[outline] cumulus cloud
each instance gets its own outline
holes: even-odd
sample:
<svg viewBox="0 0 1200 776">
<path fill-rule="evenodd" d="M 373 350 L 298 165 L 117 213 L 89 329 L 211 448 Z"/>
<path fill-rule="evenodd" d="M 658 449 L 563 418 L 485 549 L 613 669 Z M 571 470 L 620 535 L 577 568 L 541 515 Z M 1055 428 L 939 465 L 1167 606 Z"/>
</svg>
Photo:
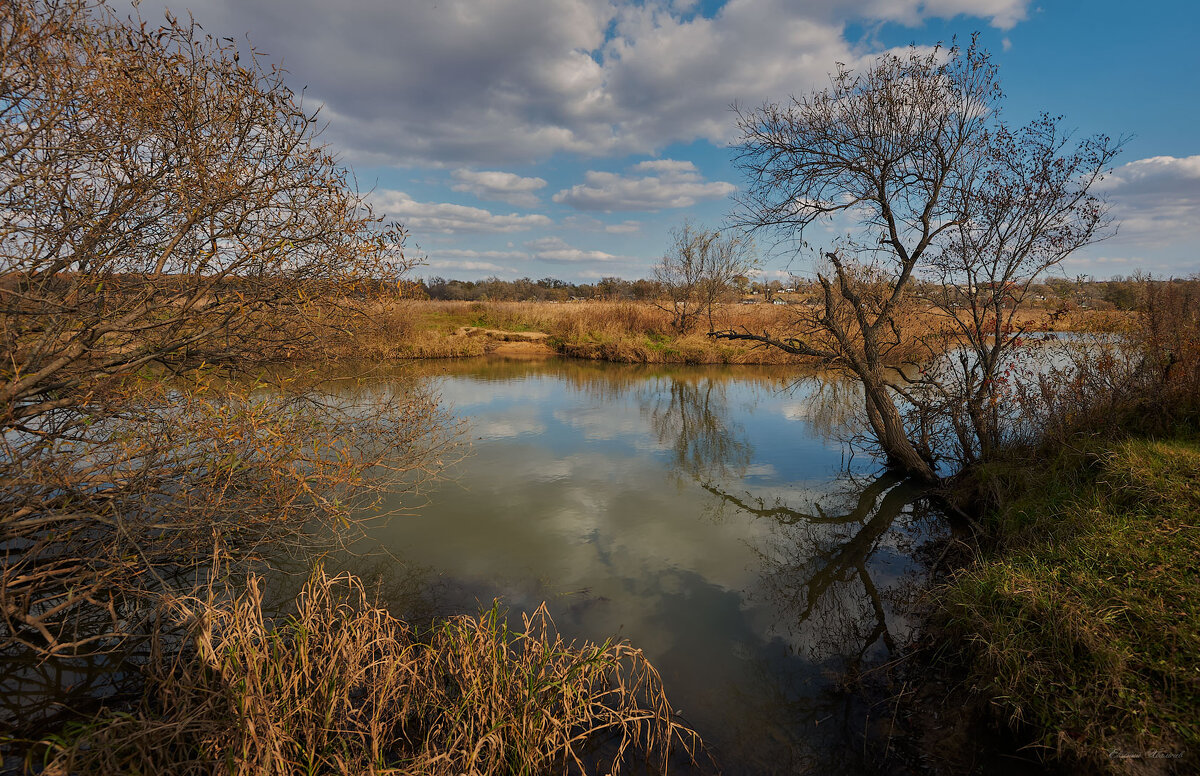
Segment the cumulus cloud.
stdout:
<svg viewBox="0 0 1200 776">
<path fill-rule="evenodd" d="M 527 241 L 521 246 L 525 249 L 499 250 L 432 249 L 422 266 L 434 270 L 443 270 L 517 274 L 530 271 L 528 265 L 532 261 L 560 264 L 606 264 L 631 262 L 632 258 L 612 254 L 602 251 L 577 248 L 558 237 L 546 237 Z M 600 274 L 611 275 L 611 270 Z"/>
<path fill-rule="evenodd" d="M 691 161 L 683 160 L 661 159 L 657 160 L 648 160 L 640 162 L 632 167 L 635 172 L 658 173 L 668 176 L 687 176 L 697 172 L 695 165 Z"/>
<path fill-rule="evenodd" d="M 1200 236 L 1200 155 L 1185 157 L 1158 156 L 1131 162 L 1119 167 L 1095 189 L 1104 194 L 1112 206 L 1112 213 L 1119 225 L 1119 234 L 1113 242 L 1145 248 L 1151 248 L 1180 243 L 1184 238 Z"/>
<path fill-rule="evenodd" d="M 547 237 L 526 242 L 525 246 L 530 252 L 531 258 L 540 261 L 556 263 L 607 262 L 617 262 L 628 261 L 629 257 L 618 256 L 597 250 L 581 250 L 570 245 L 558 237 Z"/>
<path fill-rule="evenodd" d="M 920 24 L 923 19 L 929 17 L 950 18 L 961 15 L 966 15 L 988 19 L 991 25 L 1002 30 L 1008 30 L 1027 17 L 1029 3 L 1025 0 L 871 0 L 864 9 L 864 14 L 870 18 L 912 25 Z"/>
<path fill-rule="evenodd" d="M 513 273 L 517 271 L 513 265 L 529 260 L 528 254 L 518 251 L 447 249 L 432 249 L 422 267 L 437 270 L 501 273 Z"/>
<path fill-rule="evenodd" d="M 1184 196 L 1195 199 L 1200 197 L 1200 155 L 1186 157 L 1158 156 L 1130 162 L 1114 170 L 1112 174 L 1099 184 L 1100 190 L 1120 192 L 1123 196 L 1140 195 L 1159 195 Z"/>
<path fill-rule="evenodd" d="M 547 182 L 539 177 L 523 177 L 513 173 L 498 171 L 475 171 L 464 169 L 457 169 L 451 175 L 458 183 L 452 186 L 453 191 L 469 192 L 482 199 L 502 201 L 515 206 L 524 207 L 536 207 L 540 201 L 534 192 L 546 186 Z"/>
<path fill-rule="evenodd" d="M 704 11 L 690 2 L 609 0 L 442 0 L 437 3 L 396 3 L 391 0 L 354 0 L 333 4 L 318 0 L 189 0 L 191 11 L 208 32 L 240 38 L 246 33 L 272 61 L 282 60 L 294 88 L 305 88 L 307 105 L 324 103 L 330 138 L 352 161 L 385 164 L 458 166 L 544 159 L 559 152 L 605 155 L 654 152 L 675 141 L 727 141 L 731 128 L 728 105 L 735 101 L 753 104 L 820 85 L 835 62 L 860 63 L 863 56 L 844 39 L 846 22 L 884 20 L 916 25 L 931 17 L 975 16 L 1005 30 L 1025 17 L 1029 0 L 852 0 L 798 4 L 787 0 L 729 0 L 715 11 Z M 142 15 L 153 20 L 171 0 L 142 0 Z"/>
<path fill-rule="evenodd" d="M 553 196 L 554 202 L 566 204 L 581 210 L 612 211 L 655 211 L 672 208 L 690 207 L 700 200 L 725 197 L 737 189 L 733 184 L 718 181 L 706 182 L 691 161 L 655 160 L 638 163 L 631 168 L 634 174 L 629 176 L 600 171 L 588 171 L 585 175 L 585 182 L 560 191 Z"/>
<path fill-rule="evenodd" d="M 389 218 L 397 220 L 410 230 L 418 234 L 422 232 L 449 234 L 472 233 L 503 233 L 527 230 L 531 228 L 548 226 L 553 223 L 550 218 L 541 214 L 495 214 L 485 209 L 448 203 L 418 202 L 402 191 L 382 190 L 372 197 L 373 204 Z"/>
</svg>

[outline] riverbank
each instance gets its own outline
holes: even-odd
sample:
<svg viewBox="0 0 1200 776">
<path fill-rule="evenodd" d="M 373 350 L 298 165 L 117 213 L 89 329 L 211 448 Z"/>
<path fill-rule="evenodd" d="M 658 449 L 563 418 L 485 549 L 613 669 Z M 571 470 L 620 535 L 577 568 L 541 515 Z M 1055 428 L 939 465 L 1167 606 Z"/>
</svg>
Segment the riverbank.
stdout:
<svg viewBox="0 0 1200 776">
<path fill-rule="evenodd" d="M 801 359 L 779 351 L 711 340 L 702 332 L 680 333 L 672 330 L 669 313 L 650 304 L 631 302 L 443 302 L 410 300 L 379 303 L 362 326 L 354 329 L 345 345 L 357 356 L 378 360 L 471 357 L 485 354 L 556 355 L 621 363 L 744 364 L 768 364 L 801 363 Z M 752 308 L 730 305 L 718 311 L 713 321 L 726 328 L 748 326 L 758 329 L 778 327 L 785 319 L 781 310 L 768 304 Z"/>
<path fill-rule="evenodd" d="M 332 353 L 376 360 L 471 357 L 501 351 L 527 356 L 541 354 L 623 363 L 703 364 L 813 364 L 813 359 L 754 344 L 708 338 L 708 321 L 704 320 L 697 331 L 682 333 L 672 328 L 670 312 L 646 302 L 463 302 L 400 300 L 375 302 L 339 344 L 332 345 Z M 714 309 L 712 325 L 715 330 L 786 332 L 794 328 L 801 304 L 723 304 Z M 1111 327 L 1111 313 L 1079 310 L 1062 316 L 1048 309 L 1030 309 L 1019 320 L 1033 332 L 1103 330 Z M 948 320 L 931 312 L 914 311 L 909 327 L 911 341 L 891 353 L 896 363 L 924 356 L 922 340 L 948 330 Z"/>
<path fill-rule="evenodd" d="M 1099 439 L 1080 435 L 1048 455 L 996 462 L 976 471 L 969 486 L 987 494 L 993 506 L 982 514 L 974 553 L 935 590 L 923 664 L 936 670 L 939 695 L 917 693 L 914 704 L 944 702 L 947 693 L 975 711 L 941 727 L 928 718 L 912 734 L 927 740 L 945 734 L 948 747 L 963 730 L 998 729 L 1011 746 L 1068 773 L 1192 773 L 1200 761 L 1200 431 L 1193 419 L 1165 435 Z M 959 742 L 978 754 L 978 740 Z M 963 757 L 948 752 L 946 762 L 962 763 Z"/>
</svg>

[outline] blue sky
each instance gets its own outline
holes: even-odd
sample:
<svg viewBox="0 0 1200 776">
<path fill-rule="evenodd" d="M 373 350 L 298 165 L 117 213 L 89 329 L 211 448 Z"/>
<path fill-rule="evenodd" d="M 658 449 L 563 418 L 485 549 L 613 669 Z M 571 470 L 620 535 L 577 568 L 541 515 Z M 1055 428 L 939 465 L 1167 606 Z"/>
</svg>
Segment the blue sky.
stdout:
<svg viewBox="0 0 1200 776">
<path fill-rule="evenodd" d="M 578 281 L 606 276 L 645 277 L 667 246 L 669 230 L 687 218 L 702 225 L 721 227 L 741 180 L 730 162 L 734 120 L 727 106 L 782 100 L 821 85 L 836 62 L 861 63 L 889 47 L 969 38 L 975 30 L 994 57 L 1006 95 L 1005 118 L 1020 124 L 1047 110 L 1083 134 L 1132 136 L 1102 188 L 1120 225 L 1117 235 L 1068 259 L 1061 271 L 1103 277 L 1145 270 L 1164 276 L 1200 273 L 1200 45 L 1200 7 L 1192 3 L 1032 2 L 1025 0 L 659 0 L 341 0 L 194 0 L 187 6 L 207 31 L 245 37 L 289 70 L 289 81 L 328 122 L 325 138 L 353 169 L 377 209 L 409 227 L 412 247 L 428 257 L 416 274 L 464 278 L 546 276 Z M 763 256 L 765 274 L 807 270 L 804 257 Z M 144 0 L 140 12 L 153 20 L 162 0 Z"/>
</svg>

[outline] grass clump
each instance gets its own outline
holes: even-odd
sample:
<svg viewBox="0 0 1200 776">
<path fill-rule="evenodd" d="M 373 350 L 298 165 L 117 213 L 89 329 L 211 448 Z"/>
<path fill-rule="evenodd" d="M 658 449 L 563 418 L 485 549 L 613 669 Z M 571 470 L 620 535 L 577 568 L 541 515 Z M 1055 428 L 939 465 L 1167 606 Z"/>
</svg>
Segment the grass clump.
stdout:
<svg viewBox="0 0 1200 776">
<path fill-rule="evenodd" d="M 555 630 L 544 605 L 513 631 L 496 605 L 477 617 L 455 616 L 422 635 L 371 602 L 357 578 L 315 572 L 302 590 L 293 613 L 276 621 L 264 615 L 258 579 L 251 578 L 244 592 L 222 604 L 195 598 L 175 602 L 174 612 L 186 626 L 182 649 L 169 649 L 160 637 L 147 666 L 148 690 L 139 707 L 127 713 L 108 712 L 41 744 L 46 773 L 411 774 L 536 774 L 573 769 L 588 772 L 589 747 L 601 741 L 608 745 L 602 768 L 615 771 L 631 752 L 664 768 L 673 747 L 693 755 L 699 742 L 695 734 L 678 723 L 664 695 L 659 676 L 640 651 L 620 642 L 567 644 Z"/>
<path fill-rule="evenodd" d="M 940 591 L 941 615 L 950 637 L 966 641 L 970 679 L 1010 721 L 1032 731 L 1037 743 L 1094 771 L 1123 772 L 1133 763 L 1156 764 L 1162 768 L 1195 767 L 1200 761 L 1200 437 L 1189 430 L 1161 440 L 1143 438 L 1096 442 L 1063 451 L 1052 463 L 1037 470 L 1013 464 L 988 475 L 1024 495 L 1004 502 L 990 514 L 985 528 L 995 536 L 980 561 L 959 573 Z"/>
</svg>

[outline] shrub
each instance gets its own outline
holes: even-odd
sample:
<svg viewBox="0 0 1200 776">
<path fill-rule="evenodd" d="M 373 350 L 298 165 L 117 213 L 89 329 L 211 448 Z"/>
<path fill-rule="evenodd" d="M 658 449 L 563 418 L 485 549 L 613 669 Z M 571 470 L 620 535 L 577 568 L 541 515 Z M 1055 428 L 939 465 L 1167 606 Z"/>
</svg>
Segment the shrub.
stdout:
<svg viewBox="0 0 1200 776">
<path fill-rule="evenodd" d="M 696 735 L 676 721 L 657 673 L 641 652 L 621 642 L 567 644 L 554 628 L 544 603 L 514 631 L 497 604 L 477 616 L 454 616 L 422 635 L 369 600 L 360 580 L 347 574 L 331 577 L 317 569 L 297 598 L 295 612 L 275 623 L 264 614 L 259 580 L 251 576 L 243 592 L 220 602 L 215 595 L 175 600 L 169 610 L 183 626 L 183 651 L 172 649 L 171 639 L 160 636 L 148 666 L 149 690 L 137 709 L 127 713 L 109 711 L 60 737 L 42 742 L 48 773 L 175 773 L 282 774 L 393 772 L 429 774 L 533 774 L 573 766 L 586 771 L 589 746 L 606 739 L 613 772 L 633 752 L 664 767 L 674 746 L 690 757 L 700 743 Z"/>
</svg>

